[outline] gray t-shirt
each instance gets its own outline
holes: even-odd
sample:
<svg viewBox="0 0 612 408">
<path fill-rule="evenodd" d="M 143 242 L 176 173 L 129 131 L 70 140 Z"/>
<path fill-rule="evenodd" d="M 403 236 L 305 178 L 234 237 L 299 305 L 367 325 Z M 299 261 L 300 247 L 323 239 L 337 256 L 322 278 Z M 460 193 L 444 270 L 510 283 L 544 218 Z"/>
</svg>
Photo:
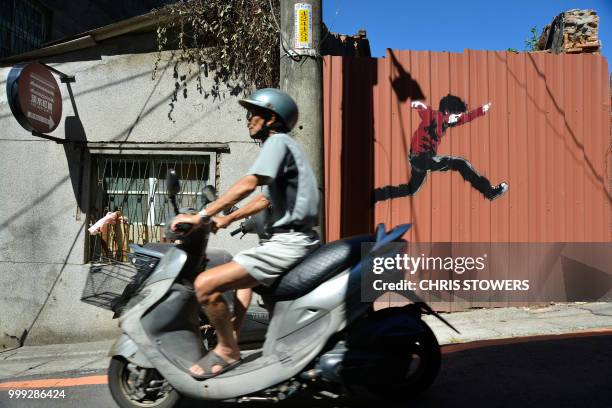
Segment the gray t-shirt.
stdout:
<svg viewBox="0 0 612 408">
<path fill-rule="evenodd" d="M 296 141 L 286 134 L 278 133 L 271 136 L 266 140 L 255 162 L 246 174 L 262 176 L 266 182 L 263 188 L 263 193 L 271 203 L 266 216 L 265 224 L 267 228 L 274 227 L 300 227 L 309 228 L 317 225 L 320 199 L 317 183 L 308 159 L 301 150 Z"/>
</svg>

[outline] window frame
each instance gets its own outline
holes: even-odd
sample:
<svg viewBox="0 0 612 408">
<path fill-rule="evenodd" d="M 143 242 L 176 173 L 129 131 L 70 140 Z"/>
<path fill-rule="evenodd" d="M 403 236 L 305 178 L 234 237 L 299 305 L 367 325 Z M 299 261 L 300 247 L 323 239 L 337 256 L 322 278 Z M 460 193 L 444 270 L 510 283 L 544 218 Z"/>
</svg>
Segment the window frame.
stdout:
<svg viewBox="0 0 612 408">
<path fill-rule="evenodd" d="M 121 166 L 121 161 L 147 163 L 147 178 L 137 178 L 137 180 L 146 180 L 142 187 L 148 187 L 147 191 L 133 190 L 130 185 L 130 190 L 108 189 L 101 194 L 113 193 L 119 195 L 143 195 L 148 207 L 146 212 L 142 213 L 143 218 L 131 225 L 141 225 L 145 224 L 148 231 L 146 235 L 150 237 L 155 235 L 154 228 L 164 228 L 164 222 L 160 222 L 158 215 L 160 204 L 159 197 L 165 196 L 165 189 L 162 185 L 165 175 L 156 174 L 156 168 L 170 168 L 180 163 L 184 165 L 190 165 L 189 161 L 193 161 L 195 165 L 203 165 L 207 167 L 207 177 L 203 179 L 189 179 L 201 185 L 199 191 L 194 191 L 192 185 L 186 186 L 192 190 L 184 191 L 186 183 L 181 183 L 181 192 L 179 196 L 179 208 L 187 195 L 189 202 L 195 202 L 199 207 L 202 186 L 209 185 L 217 186 L 219 178 L 218 169 L 219 151 L 214 150 L 196 151 L 153 151 L 138 149 L 129 149 L 118 151 L 103 149 L 93 149 L 90 153 L 88 204 L 86 218 L 89 225 L 101 217 L 97 213 L 100 209 L 96 207 L 101 199 L 97 196 L 101 191 L 98 186 L 101 180 L 98 180 L 101 163 L 108 160 Z M 102 251 L 93 240 L 100 236 L 93 236 L 86 230 L 84 262 L 89 263 L 97 261 L 102 255 Z M 129 243 L 139 243 L 141 236 L 138 234 L 138 241 L 131 232 L 128 238 Z M 171 205 L 164 201 L 161 205 L 161 209 Z M 146 242 L 161 242 L 156 238 L 150 239 Z M 106 209 L 101 210 L 104 214 Z"/>
</svg>

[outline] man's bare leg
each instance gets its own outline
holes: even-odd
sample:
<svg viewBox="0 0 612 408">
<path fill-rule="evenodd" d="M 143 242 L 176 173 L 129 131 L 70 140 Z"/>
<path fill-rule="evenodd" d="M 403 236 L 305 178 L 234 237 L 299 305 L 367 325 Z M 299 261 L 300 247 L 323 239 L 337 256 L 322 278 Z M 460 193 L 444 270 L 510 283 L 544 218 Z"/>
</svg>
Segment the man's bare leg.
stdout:
<svg viewBox="0 0 612 408">
<path fill-rule="evenodd" d="M 249 306 L 251 302 L 252 296 L 252 291 L 251 287 L 246 289 L 240 289 L 236 290 L 234 297 L 234 316 L 232 321 L 233 325 L 234 337 L 237 343 L 239 342 L 241 327 L 243 323 Z"/>
<path fill-rule="evenodd" d="M 223 298 L 222 293 L 228 290 L 250 288 L 258 285 L 257 281 L 240 265 L 235 262 L 229 262 L 199 274 L 194 283 L 197 299 L 204 307 L 206 315 L 216 330 L 217 336 L 217 345 L 214 350 L 221 358 L 230 363 L 240 359 L 240 351 L 234 334 L 234 330 L 227 304 Z M 195 374 L 205 374 L 201 367 L 194 365 L 190 370 Z M 212 368 L 212 373 L 219 371 L 222 367 L 215 364 Z"/>
</svg>

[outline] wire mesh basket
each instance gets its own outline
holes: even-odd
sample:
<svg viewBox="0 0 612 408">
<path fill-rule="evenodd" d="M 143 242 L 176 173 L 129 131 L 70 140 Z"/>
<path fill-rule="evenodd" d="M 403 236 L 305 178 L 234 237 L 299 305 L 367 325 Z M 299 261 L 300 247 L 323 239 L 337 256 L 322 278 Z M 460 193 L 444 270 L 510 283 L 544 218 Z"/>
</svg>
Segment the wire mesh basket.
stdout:
<svg viewBox="0 0 612 408">
<path fill-rule="evenodd" d="M 81 301 L 99 307 L 110 310 L 116 311 L 134 294 L 156 266 L 158 259 L 138 254 L 139 255 L 130 254 L 130 263 L 122 262 L 112 258 L 103 258 L 98 261 L 91 264 L 86 283 L 81 296 Z"/>
</svg>

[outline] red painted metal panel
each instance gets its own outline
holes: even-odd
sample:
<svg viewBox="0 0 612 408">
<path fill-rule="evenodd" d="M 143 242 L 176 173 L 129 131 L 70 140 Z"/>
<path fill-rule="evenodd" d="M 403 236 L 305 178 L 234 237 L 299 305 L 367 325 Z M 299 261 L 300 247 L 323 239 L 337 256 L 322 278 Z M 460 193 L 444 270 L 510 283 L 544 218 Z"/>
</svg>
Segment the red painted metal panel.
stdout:
<svg viewBox="0 0 612 408">
<path fill-rule="evenodd" d="M 411 175 L 411 167 L 407 160 L 410 148 L 410 144 L 413 130 L 417 123 L 413 122 L 412 117 L 413 110 L 410 106 L 410 101 L 415 100 L 422 99 L 420 87 L 410 75 L 411 70 L 411 52 L 408 51 L 394 52 L 395 60 L 391 59 L 387 62 L 392 65 L 394 74 L 393 91 L 396 96 L 396 102 L 399 106 L 398 107 L 400 125 L 399 130 L 401 133 L 401 144 L 398 149 L 394 149 L 399 164 L 402 183 L 408 183 Z M 413 206 L 411 197 L 405 197 L 395 201 L 394 207 L 397 218 L 397 223 L 406 222 L 406 220 L 412 220 Z M 403 88 L 406 92 L 400 92 Z"/>
<path fill-rule="evenodd" d="M 532 109 L 530 126 L 531 130 L 530 135 L 533 140 L 531 145 L 533 150 L 531 157 L 533 161 L 529 174 L 530 184 L 530 220 L 534 226 L 531 230 L 533 242 L 552 242 L 547 238 L 546 223 L 547 213 L 545 195 L 546 197 L 546 188 L 551 179 L 547 171 L 546 161 L 548 155 L 546 141 L 546 129 L 547 125 L 546 108 L 546 87 L 543 63 L 544 54 L 527 54 L 528 83 L 531 87 L 531 93 L 527 97 L 532 100 L 531 110 Z M 542 269 L 543 261 L 542 257 L 534 256 L 530 251 L 529 266 L 529 280 L 535 285 L 547 278 L 535 272 Z"/>
<path fill-rule="evenodd" d="M 591 118 L 593 126 L 592 134 L 594 147 L 593 165 L 596 172 L 595 177 L 595 199 L 593 200 L 593 211 L 595 215 L 595 224 L 597 241 L 606 241 L 609 211 L 606 214 L 606 209 L 610 210 L 606 205 L 606 192 L 609 179 L 605 171 L 605 157 L 608 149 L 601 148 L 606 145 L 605 141 L 610 139 L 603 132 L 604 125 L 602 121 L 598 120 L 598 116 L 604 112 L 603 105 L 597 102 L 604 100 L 605 94 L 602 92 L 605 88 L 603 80 L 607 71 L 603 71 L 603 59 L 594 57 L 592 62 L 593 68 L 592 84 L 594 91 L 594 106 L 591 114 Z"/>
<path fill-rule="evenodd" d="M 542 54 L 538 64 L 542 72 L 545 92 L 543 96 L 544 99 L 543 106 L 545 113 L 545 134 L 543 154 L 545 155 L 545 172 L 547 180 L 544 183 L 545 226 L 545 240 L 549 242 L 554 242 L 556 236 L 560 236 L 555 233 L 555 219 L 556 209 L 554 201 L 557 188 L 555 184 L 556 173 L 558 172 L 558 166 L 554 156 L 556 141 L 554 134 L 553 115 L 554 115 L 552 82 L 554 74 L 554 71 L 551 66 L 551 59 Z"/>
<path fill-rule="evenodd" d="M 452 209 L 451 172 L 433 172 L 429 174 L 432 192 L 431 215 L 431 241 L 438 244 L 432 246 L 431 257 L 444 257 L 449 255 L 450 242 L 452 242 Z M 450 87 L 450 58 L 449 53 L 431 53 L 431 102 L 434 107 L 438 104 L 442 97 L 448 95 Z M 442 156 L 452 156 L 452 138 L 445 137 L 438 149 L 438 154 Z M 453 279 L 453 271 L 435 271 L 430 274 L 429 279 Z M 440 301 L 452 305 L 453 295 L 445 291 L 431 293 Z"/>
<path fill-rule="evenodd" d="M 393 172 L 392 151 L 393 141 L 390 129 L 392 120 L 391 113 L 390 87 L 391 69 L 390 65 L 384 60 L 378 60 L 377 79 L 374 89 L 374 136 L 375 140 L 374 157 L 374 182 L 375 188 L 379 188 L 393 184 Z M 376 223 L 383 222 L 387 224 L 391 224 L 392 220 L 391 216 L 393 200 L 387 200 L 383 202 L 376 203 L 375 210 L 375 217 Z"/>
<path fill-rule="evenodd" d="M 575 207 L 576 215 L 575 220 L 577 227 L 576 231 L 572 238 L 577 241 L 587 241 L 586 236 L 586 232 L 590 227 L 585 224 L 585 204 L 590 197 L 585 197 L 585 187 L 586 171 L 584 141 L 585 136 L 584 115 L 584 100 L 583 83 L 578 78 L 584 78 L 584 71 L 583 58 L 573 55 L 570 57 L 570 66 L 575 70 L 572 74 L 572 89 L 574 101 L 574 109 L 570 113 L 573 136 L 578 154 L 576 155 L 577 160 L 574 196 L 576 200 Z"/>
<path fill-rule="evenodd" d="M 343 169 L 343 173 L 352 175 L 343 181 L 342 202 L 342 218 L 346 218 L 349 222 L 342 222 L 341 235 L 346 236 L 355 235 L 369 232 L 372 228 L 372 222 L 370 218 L 371 204 L 367 198 L 372 191 L 372 177 L 373 173 L 372 160 L 372 82 L 374 78 L 375 60 L 363 58 L 348 58 L 344 68 L 344 83 L 351 86 L 344 86 L 344 102 L 342 109 L 344 117 L 343 124 L 343 153 L 341 158 Z M 345 101 L 359 101 L 359 103 L 350 103 L 350 108 Z M 363 197 L 367 199 L 354 200 L 353 197 Z"/>
<path fill-rule="evenodd" d="M 598 92 L 594 87 L 595 83 L 591 80 L 582 82 L 583 100 L 583 122 L 584 126 L 583 135 L 585 168 L 584 189 L 585 197 L 594 198 L 596 194 L 598 171 L 596 167 L 597 155 L 596 136 L 594 133 L 596 126 L 595 97 Z M 594 212 L 596 208 L 596 200 L 590 199 L 585 201 L 584 205 L 585 209 L 585 241 L 590 236 L 595 239 L 599 238 L 598 229 L 595 222 L 600 216 Z M 595 65 L 591 55 L 586 55 L 581 60 L 585 74 L 591 77 L 595 70 Z"/>
<path fill-rule="evenodd" d="M 534 88 L 534 120 L 532 125 L 535 151 L 534 174 L 542 180 L 540 181 L 533 177 L 532 190 L 534 194 L 532 200 L 535 204 L 533 221 L 535 224 L 535 240 L 538 242 L 553 242 L 548 238 L 547 221 L 548 216 L 546 194 L 550 181 L 549 175 L 547 172 L 546 163 L 548 156 L 547 142 L 546 93 L 546 83 L 544 80 L 544 54 L 528 54 L 527 64 L 531 65 L 533 70 Z"/>
<path fill-rule="evenodd" d="M 603 241 L 607 241 L 612 240 L 612 196 L 611 192 L 612 184 L 612 169 L 608 160 L 612 151 L 612 132 L 610 119 L 606 122 L 601 122 L 601 128 L 598 133 L 600 135 L 599 146 L 610 146 L 602 154 L 601 162 L 603 167 L 601 197 L 603 197 L 603 215 L 601 220 Z M 608 95 L 612 96 L 610 90 L 610 82 L 609 69 L 606 59 L 598 59 L 599 71 L 598 75 L 601 75 L 601 82 L 598 88 L 600 91 L 600 97 L 603 102 L 601 106 L 602 113 L 612 112 L 611 99 Z M 610 116 L 612 120 L 612 113 Z"/>
<path fill-rule="evenodd" d="M 605 203 L 605 197 L 601 195 L 605 191 L 606 177 L 603 159 L 606 149 L 602 145 L 602 121 L 597 119 L 602 116 L 602 85 L 601 59 L 593 55 L 588 55 L 583 61 L 584 72 L 589 74 L 589 79 L 584 81 L 583 85 L 584 105 L 584 120 L 585 130 L 584 139 L 585 161 L 585 192 L 590 198 L 585 204 L 585 222 L 591 228 L 586 233 L 586 240 L 591 241 L 602 241 L 605 237 L 605 233 L 601 226 L 601 220 L 607 218 L 603 211 Z"/>
<path fill-rule="evenodd" d="M 489 99 L 493 104 L 489 115 L 490 157 L 490 171 L 489 175 L 491 182 L 495 184 L 507 180 L 509 173 L 509 151 L 508 94 L 508 77 L 507 52 L 492 52 L 488 54 L 489 82 Z M 491 242 L 509 242 L 509 200 L 500 200 L 491 207 Z"/>
<path fill-rule="evenodd" d="M 452 242 L 469 242 L 471 238 L 471 192 L 461 176 L 455 172 L 452 172 L 451 177 L 452 201 Z M 450 93 L 454 95 L 458 95 L 469 97 L 469 59 L 467 54 L 463 54 L 451 53 L 451 70 Z M 449 129 L 447 139 L 451 140 L 451 145 L 452 155 L 456 157 L 469 157 L 470 151 L 470 138 L 469 125 L 465 125 Z"/>
<path fill-rule="evenodd" d="M 538 186 L 534 181 L 533 176 L 536 172 L 536 162 L 540 159 L 537 155 L 536 146 L 537 130 L 536 128 L 537 114 L 536 110 L 537 104 L 535 97 L 538 78 L 532 58 L 527 57 L 525 62 L 526 82 L 526 88 L 527 92 L 525 102 L 527 106 L 527 150 L 525 154 L 528 162 L 521 164 L 527 166 L 528 180 L 528 194 L 525 198 L 528 202 L 528 211 L 527 215 L 528 221 L 528 236 L 529 242 L 537 242 L 538 225 L 539 221 L 537 213 L 538 209 L 536 199 Z"/>
<path fill-rule="evenodd" d="M 471 242 L 471 192 L 469 186 L 457 172 L 451 172 L 450 176 L 452 193 L 451 198 L 452 215 L 451 236 L 453 243 Z M 450 94 L 469 98 L 469 58 L 467 54 L 450 53 Z M 448 129 L 446 139 L 450 142 L 452 156 L 457 157 L 469 158 L 470 152 L 470 137 L 469 124 Z M 470 300 L 456 298 L 447 309 L 454 310 L 461 310 L 470 307 Z M 453 256 L 458 255 L 457 245 L 451 245 Z"/>
<path fill-rule="evenodd" d="M 397 86 L 394 86 L 393 80 L 400 80 L 404 72 L 400 70 L 401 66 L 401 61 L 397 62 L 394 60 L 401 57 L 396 54 L 388 54 L 389 58 L 385 60 L 386 69 L 391 74 L 385 81 L 392 86 L 384 87 L 385 93 L 385 97 L 390 103 L 389 108 L 390 112 L 391 122 L 383 125 L 383 131 L 389 132 L 392 144 L 388 146 L 388 155 L 390 156 L 391 174 L 391 185 L 395 186 L 407 182 L 408 169 L 406 163 L 407 148 L 405 130 L 403 125 L 404 119 L 401 110 L 400 96 L 396 92 Z M 408 198 L 402 198 L 391 201 L 390 218 L 389 224 L 396 225 L 409 214 L 410 208 L 405 205 Z M 391 82 L 388 78 L 392 78 Z"/>
<path fill-rule="evenodd" d="M 506 53 L 507 60 L 508 116 L 508 133 L 509 137 L 508 152 L 509 170 L 507 179 L 510 186 L 507 199 L 509 206 L 509 242 L 526 242 L 528 238 L 528 202 L 526 198 L 528 194 L 528 170 L 525 161 L 527 150 L 527 98 L 525 60 L 524 56 L 512 53 Z M 528 279 L 529 275 L 527 258 L 521 257 L 512 261 L 512 268 L 509 272 L 517 279 Z M 519 306 L 527 304 L 526 298 L 524 302 L 509 303 L 510 305 Z"/>
<path fill-rule="evenodd" d="M 489 116 L 490 154 L 490 174 L 488 175 L 493 183 L 498 183 L 502 181 L 507 181 L 509 173 L 509 153 L 508 98 L 508 77 L 507 52 L 492 52 L 487 54 L 487 62 L 489 73 L 489 99 L 493 103 Z M 509 242 L 509 200 L 501 200 L 491 206 L 491 243 Z M 509 250 L 507 246 L 497 246 L 492 244 L 489 253 L 489 261 L 496 277 L 503 279 L 515 279 L 513 272 L 510 272 L 511 263 Z M 493 306 L 509 306 L 507 301 L 501 302 L 492 295 Z"/>
<path fill-rule="evenodd" d="M 449 172 L 431 172 L 429 182 L 432 186 L 431 223 L 432 232 L 431 237 L 431 242 L 452 242 L 451 230 L 452 224 L 451 218 L 452 214 L 452 207 L 451 180 Z M 450 85 L 450 64 L 449 53 L 432 53 L 431 58 L 431 103 L 435 106 L 441 98 L 445 96 L 449 93 Z M 438 151 L 439 155 L 444 156 L 448 156 L 452 155 L 452 139 L 446 136 Z"/>
<path fill-rule="evenodd" d="M 376 60 L 359 58 L 324 57 L 324 143 L 326 200 L 325 204 L 326 218 L 326 236 L 328 240 L 334 240 L 344 236 L 368 232 L 372 227 L 372 214 L 369 196 L 372 189 L 373 177 L 373 138 L 372 124 L 374 118 L 372 104 L 376 74 Z"/>
<path fill-rule="evenodd" d="M 507 54 L 508 62 L 508 113 L 509 119 L 508 123 L 509 141 L 508 152 L 509 166 L 508 181 L 510 185 L 511 192 L 508 193 L 510 226 L 509 242 L 528 242 L 529 209 L 528 200 L 529 185 L 528 170 L 526 160 L 528 148 L 527 121 L 527 94 L 525 60 L 524 56 L 511 53 Z"/>
<path fill-rule="evenodd" d="M 602 146 L 610 146 L 604 153 L 604 174 L 603 181 L 605 185 L 604 189 L 601 193 L 604 198 L 604 219 L 602 219 L 602 225 L 605 229 L 604 236 L 604 241 L 612 241 L 612 128 L 612 113 L 608 121 L 602 122 L 601 137 L 600 142 Z M 612 112 L 612 97 L 608 97 L 611 93 L 610 84 L 611 86 L 612 76 L 608 77 L 609 67 L 606 59 L 599 59 L 600 71 L 602 76 L 601 93 L 600 97 L 603 101 L 602 106 L 602 111 L 604 115 L 608 112 Z"/>
<path fill-rule="evenodd" d="M 565 121 L 564 119 L 565 156 L 566 160 L 565 175 L 565 182 L 568 187 L 568 192 L 565 204 L 566 214 L 566 236 L 576 238 L 580 222 L 578 218 L 577 205 L 577 192 L 576 188 L 578 175 L 576 170 L 580 162 L 579 156 L 581 156 L 580 148 L 576 143 L 574 118 L 579 106 L 580 102 L 576 100 L 576 96 L 574 80 L 575 69 L 571 62 L 576 60 L 567 54 L 561 57 L 564 66 L 563 79 L 565 108 L 564 113 Z"/>
<path fill-rule="evenodd" d="M 549 114 L 547 122 L 547 129 L 549 137 L 549 155 L 551 170 L 550 188 L 551 192 L 549 196 L 551 216 L 553 224 L 551 229 L 553 238 L 563 242 L 570 238 L 566 233 L 566 223 L 557 221 L 565 218 L 569 215 L 566 206 L 567 199 L 571 191 L 568 187 L 565 177 L 566 169 L 566 152 L 564 136 L 565 120 L 565 101 L 563 83 L 563 72 L 564 68 L 562 58 L 546 58 L 546 84 L 550 96 L 547 100 L 547 110 Z"/>
<path fill-rule="evenodd" d="M 406 198 L 413 201 L 413 209 L 411 221 L 413 224 L 412 240 L 418 242 L 431 242 L 431 195 L 432 193 L 430 179 L 431 174 L 428 174 L 424 182 L 415 196 Z M 427 105 L 435 109 L 436 101 L 431 98 L 430 58 L 431 53 L 428 51 L 411 51 L 412 70 L 412 75 L 415 80 L 420 86 L 425 96 L 424 101 Z M 420 122 L 420 118 L 417 112 L 413 110 L 412 118 L 415 129 Z"/>
<path fill-rule="evenodd" d="M 490 178 L 490 170 L 489 155 L 490 151 L 489 130 L 489 114 L 470 122 L 471 153 L 467 158 L 478 172 Z M 470 58 L 470 94 L 467 100 L 471 111 L 489 102 L 488 88 L 489 86 L 486 51 L 468 51 Z M 482 195 L 474 189 L 470 188 L 472 203 L 472 242 L 490 242 L 491 234 L 490 209 L 490 202 L 483 199 Z M 490 183 L 496 183 L 493 179 Z"/>
<path fill-rule="evenodd" d="M 342 177 L 341 166 L 337 165 L 342 151 L 342 117 L 341 113 L 342 93 L 342 68 L 343 60 L 339 57 L 324 57 L 324 82 L 323 86 L 324 92 L 324 129 L 325 187 L 326 235 L 328 240 L 334 240 L 340 238 Z"/>
</svg>

